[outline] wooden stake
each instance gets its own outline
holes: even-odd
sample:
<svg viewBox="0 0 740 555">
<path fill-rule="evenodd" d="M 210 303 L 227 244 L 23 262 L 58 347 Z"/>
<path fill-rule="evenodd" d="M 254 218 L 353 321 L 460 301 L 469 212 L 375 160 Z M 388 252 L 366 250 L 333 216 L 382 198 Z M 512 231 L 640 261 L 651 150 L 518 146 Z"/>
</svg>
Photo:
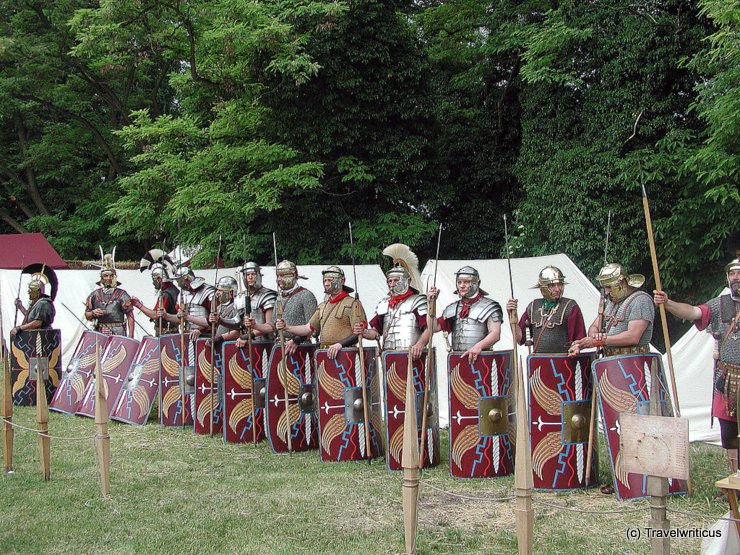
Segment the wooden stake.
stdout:
<svg viewBox="0 0 740 555">
<path fill-rule="evenodd" d="M 42 474 L 44 481 L 50 480 L 50 440 L 48 433 L 49 411 L 46 397 L 45 380 L 42 368 L 37 365 L 36 374 L 36 413 L 38 436 L 38 443 Z M 37 357 L 41 352 L 41 335 L 36 331 L 36 349 Z"/>
<path fill-rule="evenodd" d="M 3 445 L 4 467 L 5 472 L 9 473 L 13 472 L 14 429 L 12 425 L 12 417 L 13 413 L 10 356 L 7 350 L 3 357 L 3 400 L 2 404 L 3 416 Z"/>
<path fill-rule="evenodd" d="M 101 494 L 104 498 L 109 496 L 110 492 L 110 437 L 108 433 L 108 426 L 109 418 L 107 407 L 103 377 L 100 365 L 100 357 L 99 344 L 96 340 L 96 366 L 95 370 L 96 388 L 95 414 L 96 432 L 95 444 L 100 473 Z"/>
<path fill-rule="evenodd" d="M 402 463 L 403 471 L 403 512 L 405 539 L 405 553 L 411 555 L 416 554 L 415 546 L 417 529 L 419 476 L 419 458 L 416 409 L 416 398 L 413 380 L 413 364 L 410 349 L 408 357 L 404 419 Z"/>
<path fill-rule="evenodd" d="M 516 519 L 518 550 L 519 555 L 531 555 L 533 546 L 533 535 L 534 513 L 532 506 L 533 479 L 532 470 L 528 410 L 522 374 L 519 369 L 521 365 L 517 363 L 516 348 L 515 346 L 513 361 L 513 368 L 517 390 L 517 431 L 515 469 L 516 505 L 514 511 Z M 513 327 L 518 325 L 515 313 L 510 311 L 510 322 Z"/>
</svg>

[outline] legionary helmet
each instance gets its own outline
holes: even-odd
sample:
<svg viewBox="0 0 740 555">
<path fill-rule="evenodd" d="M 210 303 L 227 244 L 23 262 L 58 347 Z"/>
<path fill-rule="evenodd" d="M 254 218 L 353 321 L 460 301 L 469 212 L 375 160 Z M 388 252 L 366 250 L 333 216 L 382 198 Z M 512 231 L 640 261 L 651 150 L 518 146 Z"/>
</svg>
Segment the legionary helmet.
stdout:
<svg viewBox="0 0 740 555">
<path fill-rule="evenodd" d="M 169 256 L 162 249 L 150 249 L 142 258 L 140 262 L 140 272 L 147 270 L 151 270 L 151 276 L 154 287 L 159 290 L 164 282 L 172 282 L 172 277 L 175 271 L 175 267 L 174 263 Z"/>
<path fill-rule="evenodd" d="M 466 297 L 471 298 L 477 296 L 479 292 L 483 294 L 487 294 L 480 287 L 480 279 L 479 272 L 474 268 L 470 266 L 464 266 L 455 273 L 456 281 L 461 279 L 471 281 L 471 286 Z M 461 294 L 457 290 L 456 293 Z"/>
<path fill-rule="evenodd" d="M 602 287 L 611 287 L 609 295 L 613 302 L 619 302 L 627 296 L 629 287 L 637 289 L 641 287 L 645 281 L 645 277 L 640 274 L 628 274 L 625 269 L 621 264 L 613 263 L 609 263 L 601 269 L 597 279 Z"/>
<path fill-rule="evenodd" d="M 226 303 L 233 299 L 233 297 L 238 288 L 238 284 L 235 278 L 228 276 L 224 276 L 218 279 L 216 288 L 220 303 Z"/>
<path fill-rule="evenodd" d="M 538 283 L 531 289 L 540 289 L 541 294 L 546 300 L 551 301 L 555 300 L 551 290 L 550 291 L 550 286 L 554 284 L 560 284 L 564 287 L 567 283 L 560 269 L 554 266 L 547 266 L 540 271 L 538 278 Z"/>
<path fill-rule="evenodd" d="M 386 273 L 386 278 L 398 277 L 399 281 L 390 290 L 391 294 L 398 296 L 406 293 L 410 288 L 417 292 L 421 291 L 421 280 L 418 269 L 418 258 L 408 246 L 404 244 L 397 243 L 388 246 L 383 250 L 383 254 L 392 258 L 394 266 Z"/>
<path fill-rule="evenodd" d="M 22 270 L 21 274 L 31 274 L 31 279 L 28 285 L 28 292 L 30 301 L 34 302 L 46 293 L 46 286 L 49 286 L 50 290 L 49 296 L 53 300 L 55 299 L 58 286 L 58 280 L 56 274 L 53 269 L 42 263 L 37 263 L 26 266 Z"/>
<path fill-rule="evenodd" d="M 295 286 L 297 279 L 307 279 L 303 276 L 299 276 L 295 263 L 287 260 L 283 260 L 276 266 L 276 274 L 282 278 L 282 287 L 285 291 L 291 289 Z"/>
<path fill-rule="evenodd" d="M 255 262 L 251 261 L 246 263 L 238 269 L 242 275 L 245 286 L 248 286 L 247 279 L 247 273 L 254 272 L 256 277 L 255 280 L 255 289 L 258 289 L 262 287 L 262 280 L 261 267 Z"/>
<path fill-rule="evenodd" d="M 97 285 L 103 285 L 102 279 L 103 275 L 108 273 L 112 274 L 111 287 L 116 288 L 120 283 L 117 279 L 117 274 L 115 264 L 115 255 L 116 247 L 113 248 L 110 254 L 104 253 L 103 247 L 99 245 L 99 250 L 101 258 L 100 269 L 100 275 L 101 279 L 97 282 Z"/>
<path fill-rule="evenodd" d="M 345 277 L 344 271 L 340 267 L 333 265 L 322 271 L 322 277 L 331 279 L 332 285 L 329 292 L 332 296 L 343 290 L 348 293 L 354 291 L 354 289 L 343 284 Z"/>
</svg>

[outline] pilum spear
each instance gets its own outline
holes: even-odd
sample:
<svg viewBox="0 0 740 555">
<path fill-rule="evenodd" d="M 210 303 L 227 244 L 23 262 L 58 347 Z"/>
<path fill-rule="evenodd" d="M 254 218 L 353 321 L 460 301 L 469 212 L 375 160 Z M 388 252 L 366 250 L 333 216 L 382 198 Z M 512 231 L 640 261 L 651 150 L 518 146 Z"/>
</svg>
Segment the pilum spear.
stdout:
<svg viewBox="0 0 740 555">
<path fill-rule="evenodd" d="M 425 388 L 424 390 L 421 434 L 419 450 L 419 469 L 423 468 L 425 461 L 425 447 L 426 435 L 428 412 L 427 407 L 429 400 L 429 393 L 431 386 L 430 377 L 435 369 L 433 350 L 433 327 L 436 316 L 436 298 L 431 298 L 427 308 L 427 329 L 430 330 L 427 348 L 427 355 L 425 367 Z M 435 258 L 435 265 L 433 277 L 433 287 L 436 288 L 436 281 L 442 230 L 442 223 L 439 224 L 438 239 Z M 413 373 L 407 375 L 407 379 L 413 379 Z"/>
<path fill-rule="evenodd" d="M 210 404 L 209 436 L 213 436 L 214 430 L 214 412 L 215 408 L 214 397 L 215 365 L 215 343 L 216 325 L 218 318 L 213 318 L 218 312 L 218 276 L 222 237 L 219 233 L 219 242 L 216 261 L 216 269 L 214 281 L 214 287 L 215 289 L 213 302 L 211 304 L 211 314 L 212 318 L 211 325 L 210 358 L 211 362 L 210 367 L 210 374 L 209 378 L 210 382 L 209 392 Z"/>
<path fill-rule="evenodd" d="M 533 533 L 534 513 L 532 506 L 532 500 L 533 480 L 531 462 L 531 451 L 529 439 L 529 422 L 523 376 L 520 370 L 520 362 L 517 351 L 516 330 L 518 326 L 516 310 L 509 310 L 509 320 L 513 341 L 512 366 L 515 375 L 517 406 L 517 433 L 515 465 L 515 479 L 516 505 L 514 509 L 517 529 L 518 554 L 531 554 Z M 513 281 L 511 266 L 507 219 L 504 214 L 505 242 L 510 285 L 511 298 L 514 298 Z"/>
<path fill-rule="evenodd" d="M 278 332 L 282 355 L 279 367 L 279 374 L 283 376 L 284 392 L 284 407 L 287 424 L 287 442 L 288 452 L 292 453 L 292 436 L 291 431 L 292 423 L 290 418 L 289 395 L 289 385 L 286 356 L 287 357 L 285 342 L 284 332 L 281 328 Z M 278 294 L 276 303 L 277 319 L 282 319 L 283 315 L 283 304 L 281 295 Z M 273 244 L 275 268 L 277 279 L 277 270 L 278 262 L 276 240 L 276 235 L 273 231 Z M 250 358 L 251 356 L 251 346 L 250 348 Z"/>
<path fill-rule="evenodd" d="M 662 293 L 662 286 L 660 277 L 650 212 L 649 203 L 644 184 L 641 184 L 643 206 L 653 269 L 655 278 L 656 290 Z M 665 305 L 660 304 L 659 308 L 669 370 L 671 381 L 673 401 L 675 409 L 675 416 L 680 418 L 680 410 L 672 356 L 670 339 L 668 331 L 667 320 Z"/>
<path fill-rule="evenodd" d="M 363 404 L 363 416 L 364 424 L 366 452 L 368 463 L 372 458 L 372 447 L 370 435 L 370 422 L 367 389 L 367 375 L 365 367 L 365 363 L 364 350 L 362 342 L 362 336 L 359 335 L 357 341 L 358 355 L 361 368 L 361 388 Z M 351 220 L 349 223 L 349 231 L 355 289 L 355 302 L 353 305 L 357 315 L 361 310 L 359 291 L 357 279 L 353 238 Z M 412 378 L 413 374 L 408 375 Z"/>
</svg>

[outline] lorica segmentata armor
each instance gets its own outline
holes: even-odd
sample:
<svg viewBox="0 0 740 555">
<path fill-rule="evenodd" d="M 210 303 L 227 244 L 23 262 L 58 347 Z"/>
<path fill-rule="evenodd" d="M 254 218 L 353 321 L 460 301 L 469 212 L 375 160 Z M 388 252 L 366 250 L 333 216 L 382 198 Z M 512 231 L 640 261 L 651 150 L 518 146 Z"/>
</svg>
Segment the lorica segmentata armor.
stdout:
<svg viewBox="0 0 740 555">
<path fill-rule="evenodd" d="M 482 297 L 470 306 L 470 310 L 466 318 L 462 318 L 458 316 L 463 305 L 460 301 L 448 305 L 443 312 L 443 319 L 448 320 L 453 319 L 452 344 L 453 351 L 466 351 L 489 334 L 487 323 L 489 318 L 499 322 L 503 320 L 503 312 L 498 302 L 486 297 Z"/>
<path fill-rule="evenodd" d="M 383 316 L 383 350 L 406 350 L 417 342 L 421 334 L 416 316 L 427 316 L 427 301 L 425 295 L 413 295 L 401 301 L 398 305 L 391 309 L 389 305 L 389 297 L 385 298 L 379 303 L 376 312 L 379 316 Z"/>
</svg>

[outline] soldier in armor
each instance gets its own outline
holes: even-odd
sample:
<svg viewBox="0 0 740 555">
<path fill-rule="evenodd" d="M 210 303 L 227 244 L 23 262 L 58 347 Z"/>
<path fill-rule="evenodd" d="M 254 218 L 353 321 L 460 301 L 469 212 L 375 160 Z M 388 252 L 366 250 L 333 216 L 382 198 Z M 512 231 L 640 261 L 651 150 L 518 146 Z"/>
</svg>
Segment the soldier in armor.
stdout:
<svg viewBox="0 0 740 555">
<path fill-rule="evenodd" d="M 178 324 L 181 317 L 184 319 L 186 328 L 190 333 L 190 340 L 195 341 L 203 332 L 210 333 L 210 328 L 207 323 L 207 319 L 210 313 L 215 291 L 214 287 L 205 283 L 205 278 L 195 276 L 193 270 L 188 267 L 180 267 L 173 276 L 180 287 L 180 298 L 177 306 L 178 312 L 174 315 L 167 313 L 162 314 L 165 320 L 171 323 Z M 206 319 L 205 326 L 202 319 Z"/>
<path fill-rule="evenodd" d="M 275 323 L 277 331 L 282 329 L 286 332 L 305 337 L 318 334 L 320 349 L 328 349 L 328 357 L 334 359 L 342 348 L 357 344 L 358 336 L 353 333 L 354 325 L 359 322 L 364 324 L 366 319 L 364 309 L 358 299 L 348 296 L 353 289 L 345 285 L 345 276 L 343 270 L 337 266 L 331 266 L 322 272 L 325 295 L 325 300 L 317 308 L 307 324 L 299 325 L 287 325 L 285 319 L 277 319 Z"/>
<path fill-rule="evenodd" d="M 499 303 L 485 296 L 486 294 L 480 287 L 480 281 L 479 272 L 470 266 L 464 266 L 455 273 L 456 279 L 456 293 L 460 296 L 459 300 L 447 306 L 437 320 L 432 333 L 441 330 L 452 334 L 452 350 L 457 351 L 464 351 L 471 365 L 475 362 L 482 351 L 489 350 L 500 338 L 503 313 Z M 438 296 L 438 288 L 431 287 L 428 294 L 429 298 Z M 425 330 L 423 337 L 423 343 L 427 341 L 430 330 Z"/>
<path fill-rule="evenodd" d="M 101 247 L 101 265 L 100 280 L 96 283 L 102 287 L 95 290 L 87 297 L 86 302 L 85 318 L 94 322 L 94 330 L 105 335 L 124 335 L 134 338 L 134 318 L 129 295 L 126 291 L 119 287 L 115 265 L 115 248 L 111 254 L 104 254 Z"/>
<path fill-rule="evenodd" d="M 46 287 L 50 283 L 50 279 L 46 274 L 54 271 L 49 268 L 44 267 L 44 271 L 33 274 L 28 286 L 29 306 L 27 310 L 20 299 L 16 299 L 16 306 L 24 316 L 23 322 L 19 325 L 11 329 L 11 336 L 15 336 L 18 332 L 39 329 L 50 329 L 55 317 L 55 309 L 53 303 L 52 297 L 45 293 Z"/>
<path fill-rule="evenodd" d="M 565 282 L 563 274 L 557 267 L 547 266 L 539 273 L 538 282 L 532 289 L 540 289 L 543 298 L 532 301 L 527 307 L 519 321 L 519 325 L 516 331 L 518 344 L 532 345 L 532 353 L 566 354 L 571 343 L 586 336 L 584 320 L 580 309 L 575 300 L 563 297 Z M 507 311 L 517 311 L 518 299 L 510 299 L 506 306 Z"/>
<path fill-rule="evenodd" d="M 277 265 L 276 271 L 279 296 L 277 302 L 282 304 L 282 319 L 290 326 L 306 324 L 317 309 L 317 302 L 315 294 L 299 285 L 298 280 L 307 278 L 299 275 L 296 265 L 292 261 L 284 260 Z M 278 313 L 274 313 L 270 322 L 261 323 L 251 316 L 245 318 L 244 323 L 248 330 L 252 330 L 264 337 L 273 337 L 276 331 L 275 324 Z M 285 347 L 287 355 L 293 355 L 305 338 L 286 331 L 285 336 Z M 246 343 L 246 339 L 239 339 L 236 346 L 243 347 Z"/>
<path fill-rule="evenodd" d="M 587 336 L 573 343 L 569 350 L 569 354 L 578 355 L 583 348 L 601 347 L 605 356 L 639 353 L 648 353 L 652 336 L 655 311 L 651 297 L 648 293 L 639 290 L 646 278 L 639 274 L 628 275 L 622 264 L 610 263 L 602 268 L 597 278 L 603 289 L 605 297 L 603 323 L 598 316 L 589 328 Z M 600 330 L 600 323 L 604 328 Z"/>
<path fill-rule="evenodd" d="M 234 301 L 238 285 L 236 279 L 230 276 L 222 276 L 217 283 L 215 293 L 215 305 L 211 304 L 211 308 L 216 308 L 205 316 L 192 314 L 187 317 L 187 321 L 197 326 L 202 330 L 207 329 L 209 334 L 212 322 L 217 324 L 213 341 L 217 345 L 225 341 L 237 339 L 239 335 L 238 327 L 240 319 Z"/>
<path fill-rule="evenodd" d="M 654 301 L 656 305 L 663 304 L 670 313 L 685 320 L 693 320 L 696 327 L 700 330 L 708 329 L 718 343 L 715 353 L 715 367 L 712 415 L 718 417 L 720 424 L 722 446 L 727 450 L 731 473 L 738 471 L 738 446 L 737 401 L 740 384 L 740 259 L 736 258 L 726 265 L 725 269 L 730 294 L 723 294 L 697 306 L 670 300 L 665 292 L 654 291 Z"/>
<path fill-rule="evenodd" d="M 379 302 L 375 314 L 366 328 L 360 323 L 355 323 L 354 332 L 366 339 L 377 340 L 382 337 L 382 350 L 411 350 L 412 358 L 417 359 L 421 356 L 426 343 L 421 336 L 427 325 L 427 300 L 425 295 L 419 293 L 420 279 L 417 269 L 413 263 L 409 264 L 407 255 L 404 260 L 394 259 L 395 264 L 386 274 L 389 294 Z M 405 245 L 401 245 L 415 261 L 416 257 Z M 383 252 L 388 255 L 388 248 Z"/>
<path fill-rule="evenodd" d="M 176 316 L 179 290 L 172 280 L 172 276 L 174 272 L 174 265 L 166 254 L 162 250 L 153 249 L 141 260 L 140 271 L 150 269 L 153 286 L 157 292 L 157 300 L 153 309 L 148 308 L 136 297 L 131 297 L 131 304 L 143 312 L 155 324 L 155 336 L 177 333 L 177 324 L 166 320 L 163 316 L 165 313 Z"/>
<path fill-rule="evenodd" d="M 255 324 L 265 324 L 273 321 L 273 314 L 277 295 L 276 291 L 263 286 L 262 281 L 261 267 L 256 262 L 248 262 L 238 269 L 242 276 L 244 286 L 244 290 L 236 299 L 235 303 L 241 317 L 243 325 L 247 327 L 247 322 L 243 319 L 248 316 L 253 319 Z M 263 341 L 270 341 L 274 339 L 272 327 L 268 332 L 266 327 L 260 326 L 261 331 L 254 325 L 249 333 Z M 246 342 L 247 336 L 243 334 L 240 343 Z M 245 303 L 250 302 L 248 311 Z"/>
</svg>

